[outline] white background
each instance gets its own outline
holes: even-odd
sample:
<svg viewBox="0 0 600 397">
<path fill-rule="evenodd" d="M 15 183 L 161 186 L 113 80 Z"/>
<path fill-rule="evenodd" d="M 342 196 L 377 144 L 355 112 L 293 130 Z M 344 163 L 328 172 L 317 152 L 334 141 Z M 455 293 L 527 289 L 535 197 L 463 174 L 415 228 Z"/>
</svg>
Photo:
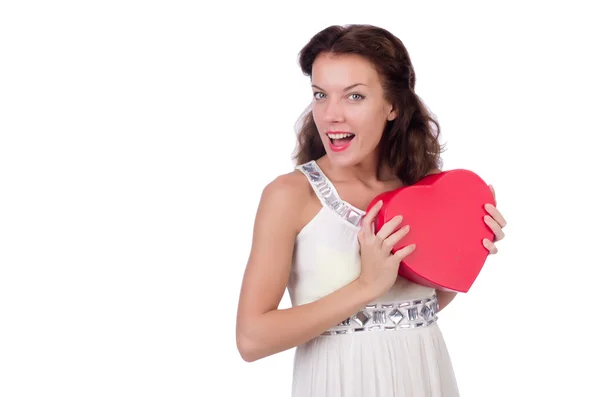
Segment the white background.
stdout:
<svg viewBox="0 0 600 397">
<path fill-rule="evenodd" d="M 598 396 L 598 224 L 598 101 L 597 18 L 585 3 L 483 2 L 374 2 L 220 3 L 201 5 L 197 1 L 3 2 L 0 9 L 0 396 L 289 396 L 293 349 L 250 364 L 240 358 L 235 347 L 235 318 L 240 284 L 249 251 L 253 219 L 262 188 L 277 175 L 291 170 L 295 122 L 311 98 L 310 83 L 297 66 L 297 54 L 311 36 L 331 24 L 370 23 L 389 29 L 405 42 L 417 72 L 416 90 L 441 122 L 445 169 L 469 168 L 495 186 L 499 208 L 509 222 L 497 256 L 491 257 L 469 294 L 459 296 L 441 315 L 440 320 L 463 396 Z"/>
</svg>

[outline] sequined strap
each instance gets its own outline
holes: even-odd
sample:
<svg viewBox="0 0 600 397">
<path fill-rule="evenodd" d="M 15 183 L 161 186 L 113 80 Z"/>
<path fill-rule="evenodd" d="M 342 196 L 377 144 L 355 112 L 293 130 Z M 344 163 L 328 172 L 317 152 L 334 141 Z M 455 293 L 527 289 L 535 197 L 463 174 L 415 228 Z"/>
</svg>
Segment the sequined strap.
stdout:
<svg viewBox="0 0 600 397">
<path fill-rule="evenodd" d="M 437 314 L 439 310 L 437 296 L 434 294 L 433 296 L 423 299 L 408 301 L 385 303 L 380 303 L 368 305 L 363 309 L 336 326 L 323 333 L 322 335 L 335 335 L 366 331 L 392 331 L 417 328 L 429 326 L 437 321 Z"/>
<path fill-rule="evenodd" d="M 296 167 L 298 169 L 306 175 L 322 204 L 328 207 L 350 223 L 355 226 L 359 226 L 364 213 L 341 200 L 334 187 L 318 166 L 314 160 Z"/>
</svg>

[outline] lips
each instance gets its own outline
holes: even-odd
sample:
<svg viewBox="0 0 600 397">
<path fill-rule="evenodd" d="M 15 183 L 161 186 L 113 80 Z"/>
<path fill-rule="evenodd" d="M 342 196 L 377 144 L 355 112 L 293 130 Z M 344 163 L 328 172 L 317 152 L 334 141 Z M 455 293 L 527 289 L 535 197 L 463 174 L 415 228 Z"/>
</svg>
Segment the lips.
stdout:
<svg viewBox="0 0 600 397">
<path fill-rule="evenodd" d="M 337 152 L 345 150 L 349 147 L 355 136 L 355 134 L 350 132 L 342 131 L 329 131 L 325 134 L 329 137 L 330 145 L 331 150 Z"/>
</svg>

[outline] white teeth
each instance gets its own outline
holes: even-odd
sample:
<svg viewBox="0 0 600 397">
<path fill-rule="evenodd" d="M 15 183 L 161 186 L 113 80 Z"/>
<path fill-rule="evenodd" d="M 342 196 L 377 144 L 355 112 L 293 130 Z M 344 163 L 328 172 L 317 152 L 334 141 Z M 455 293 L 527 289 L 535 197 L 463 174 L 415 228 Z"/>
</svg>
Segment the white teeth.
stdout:
<svg viewBox="0 0 600 397">
<path fill-rule="evenodd" d="M 332 134 L 328 133 L 330 134 L 327 134 L 329 138 L 334 139 L 340 139 L 353 136 L 355 134 L 348 133 Z"/>
</svg>

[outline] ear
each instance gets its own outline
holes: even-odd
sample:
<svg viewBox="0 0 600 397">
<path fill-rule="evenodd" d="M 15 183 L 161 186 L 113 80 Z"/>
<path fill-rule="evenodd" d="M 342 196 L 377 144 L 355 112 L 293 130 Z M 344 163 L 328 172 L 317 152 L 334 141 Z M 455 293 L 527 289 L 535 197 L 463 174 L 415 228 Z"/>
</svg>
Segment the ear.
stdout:
<svg viewBox="0 0 600 397">
<path fill-rule="evenodd" d="M 387 119 L 388 121 L 392 121 L 393 120 L 397 117 L 397 113 L 395 109 L 393 108 L 392 108 L 389 113 Z"/>
</svg>

